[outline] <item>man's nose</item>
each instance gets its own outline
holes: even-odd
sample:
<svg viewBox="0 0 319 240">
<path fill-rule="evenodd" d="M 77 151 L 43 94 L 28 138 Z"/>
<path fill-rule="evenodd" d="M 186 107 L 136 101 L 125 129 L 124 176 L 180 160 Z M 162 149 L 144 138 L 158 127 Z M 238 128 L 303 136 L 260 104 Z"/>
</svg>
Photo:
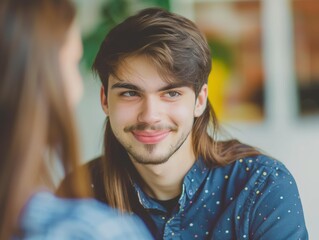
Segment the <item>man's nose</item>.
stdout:
<svg viewBox="0 0 319 240">
<path fill-rule="evenodd" d="M 151 97 L 145 97 L 142 102 L 140 111 L 138 117 L 138 121 L 141 122 L 151 124 L 155 123 L 159 121 L 160 121 L 160 114 L 162 106 L 161 107 L 160 100 L 153 96 L 149 96 Z"/>
</svg>

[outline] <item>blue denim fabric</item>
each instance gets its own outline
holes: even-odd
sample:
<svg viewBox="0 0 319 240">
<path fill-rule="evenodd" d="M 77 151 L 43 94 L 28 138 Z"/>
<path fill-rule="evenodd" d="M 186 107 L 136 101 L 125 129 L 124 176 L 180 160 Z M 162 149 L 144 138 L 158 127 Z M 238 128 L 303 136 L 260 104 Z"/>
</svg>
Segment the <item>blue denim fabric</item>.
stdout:
<svg viewBox="0 0 319 240">
<path fill-rule="evenodd" d="M 47 192 L 39 192 L 32 197 L 24 209 L 21 221 L 21 228 L 24 233 L 24 237 L 13 237 L 13 239 L 42 240 L 82 240 L 105 239 L 122 240 L 133 239 L 137 240 L 146 239 L 152 239 L 142 221 L 136 217 L 119 215 L 119 213 L 105 205 L 94 200 L 86 199 L 81 200 L 69 199 L 61 199 L 56 197 L 52 194 Z"/>
</svg>

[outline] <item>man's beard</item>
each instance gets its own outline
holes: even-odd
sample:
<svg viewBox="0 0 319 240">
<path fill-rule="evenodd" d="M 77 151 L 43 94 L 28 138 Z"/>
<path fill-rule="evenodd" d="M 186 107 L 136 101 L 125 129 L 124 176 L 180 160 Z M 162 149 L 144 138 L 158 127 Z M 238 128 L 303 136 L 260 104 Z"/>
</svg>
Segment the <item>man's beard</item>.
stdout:
<svg viewBox="0 0 319 240">
<path fill-rule="evenodd" d="M 133 161 L 134 161 L 141 164 L 148 165 L 146 164 L 153 165 L 157 165 L 162 164 L 168 161 L 172 155 L 174 155 L 180 148 L 184 143 L 189 135 L 191 131 L 191 129 L 187 133 L 182 135 L 175 145 L 171 145 L 167 148 L 169 148 L 166 153 L 165 153 L 161 156 L 159 156 L 152 158 L 150 156 L 156 149 L 158 147 L 157 144 L 144 144 L 143 146 L 146 151 L 145 150 L 146 153 L 142 154 L 129 143 L 122 141 L 117 137 L 116 136 L 117 139 L 126 150 Z M 154 130 L 158 130 L 169 129 L 173 131 L 177 131 L 177 127 L 150 126 L 146 124 L 141 125 L 141 124 L 133 126 L 124 129 L 125 132 L 129 132 L 135 130 L 148 130 L 146 129 Z M 147 157 L 147 152 L 149 154 Z"/>
</svg>

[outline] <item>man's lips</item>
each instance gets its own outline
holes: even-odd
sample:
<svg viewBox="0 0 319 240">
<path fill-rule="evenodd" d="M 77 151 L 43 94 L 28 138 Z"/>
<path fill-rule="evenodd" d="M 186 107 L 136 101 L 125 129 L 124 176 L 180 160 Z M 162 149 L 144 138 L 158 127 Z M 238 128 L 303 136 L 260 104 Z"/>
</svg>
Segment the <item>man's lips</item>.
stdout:
<svg viewBox="0 0 319 240">
<path fill-rule="evenodd" d="M 133 136 L 140 142 L 144 143 L 145 144 L 154 144 L 158 143 L 164 139 L 170 132 L 172 130 L 158 130 L 156 131 L 132 131 Z"/>
</svg>

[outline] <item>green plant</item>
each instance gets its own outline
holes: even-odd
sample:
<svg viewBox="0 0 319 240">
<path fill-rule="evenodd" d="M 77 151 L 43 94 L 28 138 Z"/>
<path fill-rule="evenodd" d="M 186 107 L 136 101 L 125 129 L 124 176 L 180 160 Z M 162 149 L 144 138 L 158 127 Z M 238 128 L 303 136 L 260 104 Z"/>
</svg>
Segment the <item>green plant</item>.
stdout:
<svg viewBox="0 0 319 240">
<path fill-rule="evenodd" d="M 169 0 L 109 0 L 102 4 L 101 9 L 101 20 L 91 32 L 87 35 L 83 37 L 83 45 L 84 51 L 83 58 L 84 64 L 89 70 L 92 65 L 101 43 L 105 37 L 108 32 L 115 26 L 121 22 L 130 15 L 134 13 L 134 11 L 139 10 L 145 7 L 161 7 L 169 10 Z M 140 9 L 133 8 L 137 5 Z"/>
</svg>

